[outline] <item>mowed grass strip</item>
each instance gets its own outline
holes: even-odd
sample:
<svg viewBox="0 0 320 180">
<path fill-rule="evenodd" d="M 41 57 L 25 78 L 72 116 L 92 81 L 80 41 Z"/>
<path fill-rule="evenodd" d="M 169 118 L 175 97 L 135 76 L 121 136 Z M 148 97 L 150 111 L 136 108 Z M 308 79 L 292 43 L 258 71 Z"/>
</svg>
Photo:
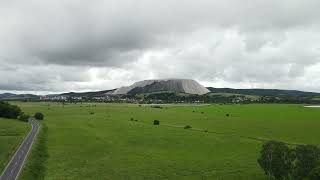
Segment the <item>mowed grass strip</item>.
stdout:
<svg viewBox="0 0 320 180">
<path fill-rule="evenodd" d="M 4 169 L 6 165 L 9 161 L 11 157 L 15 152 L 15 151 L 26 135 L 30 130 L 31 128 L 29 124 L 27 123 L 16 120 L 10 119 L 6 119 L 0 118 L 0 175 Z"/>
<path fill-rule="evenodd" d="M 165 107 L 161 109 L 128 104 L 92 104 L 88 103 L 67 105 L 63 106 L 58 103 L 20 103 L 23 110 L 32 114 L 39 111 L 44 113 L 46 117 L 45 121 L 49 129 L 47 145 L 48 149 L 48 158 L 45 164 L 46 168 L 45 179 L 266 179 L 257 163 L 257 159 L 261 146 L 261 142 L 242 137 L 265 138 L 293 142 L 318 144 L 320 139 L 316 139 L 320 134 L 317 130 L 320 124 L 318 118 L 320 114 L 319 109 L 304 108 L 300 105 L 215 105 L 199 107 Z M 224 133 L 222 134 L 207 133 L 174 127 L 152 125 L 154 119 L 160 120 L 160 124 L 168 124 L 180 127 L 188 125 L 195 129 L 201 129 Z M 131 121 L 132 118 L 138 121 Z"/>
</svg>

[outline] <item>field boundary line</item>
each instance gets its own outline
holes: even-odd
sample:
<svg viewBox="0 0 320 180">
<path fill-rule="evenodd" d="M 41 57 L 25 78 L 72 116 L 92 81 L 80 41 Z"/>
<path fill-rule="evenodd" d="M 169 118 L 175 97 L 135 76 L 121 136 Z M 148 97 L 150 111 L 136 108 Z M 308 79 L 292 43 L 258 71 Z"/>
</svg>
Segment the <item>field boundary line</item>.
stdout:
<svg viewBox="0 0 320 180">
<path fill-rule="evenodd" d="M 233 137 L 237 137 L 247 139 L 263 142 L 274 140 L 276 139 L 271 139 L 259 137 L 253 137 L 241 135 L 229 133 L 220 132 L 207 130 L 208 129 L 191 128 L 189 129 L 187 129 L 187 130 L 199 132 L 206 133 L 210 133 L 214 134 L 225 135 Z M 290 142 L 278 140 L 279 141 L 284 143 L 288 145 L 295 145 L 293 146 L 301 145 L 305 145 L 307 144 L 300 143 Z M 184 126 L 175 125 L 167 124 L 160 124 L 160 126 L 164 126 L 178 128 L 184 128 Z"/>
</svg>

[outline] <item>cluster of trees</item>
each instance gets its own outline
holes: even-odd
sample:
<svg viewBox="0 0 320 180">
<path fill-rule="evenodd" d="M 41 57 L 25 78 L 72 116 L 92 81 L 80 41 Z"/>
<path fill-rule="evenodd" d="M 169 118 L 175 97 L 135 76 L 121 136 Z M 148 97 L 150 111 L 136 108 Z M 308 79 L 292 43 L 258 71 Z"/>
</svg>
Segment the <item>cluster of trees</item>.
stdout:
<svg viewBox="0 0 320 180">
<path fill-rule="evenodd" d="M 292 148 L 282 142 L 273 141 L 269 141 L 263 144 L 260 156 L 258 159 L 259 164 L 269 179 L 284 180 L 300 180 L 304 179 L 315 180 L 320 180 L 320 150 L 317 146 L 311 145 L 299 145 Z"/>
<path fill-rule="evenodd" d="M 17 119 L 22 113 L 21 109 L 18 106 L 12 105 L 6 102 L 0 101 L 0 117 L 12 119 Z"/>
<path fill-rule="evenodd" d="M 28 115 L 21 111 L 21 110 L 18 106 L 9 104 L 9 103 L 2 101 L 0 101 L 0 117 L 11 119 L 17 119 L 23 121 L 28 121 L 30 117 L 30 115 Z M 41 113 L 35 113 L 34 117 L 39 120 L 43 120 L 44 119 L 44 115 Z"/>
</svg>

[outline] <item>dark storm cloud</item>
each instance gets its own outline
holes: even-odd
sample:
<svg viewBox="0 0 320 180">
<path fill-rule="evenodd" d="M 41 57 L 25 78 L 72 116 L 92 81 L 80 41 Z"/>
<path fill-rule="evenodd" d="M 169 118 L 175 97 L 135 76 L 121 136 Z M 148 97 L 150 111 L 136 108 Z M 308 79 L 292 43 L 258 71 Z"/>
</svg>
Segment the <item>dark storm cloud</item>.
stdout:
<svg viewBox="0 0 320 180">
<path fill-rule="evenodd" d="M 51 0 L 32 0 L 28 1 L 2 0 L 0 4 L 0 90 L 46 90 L 51 91 L 111 88 L 147 78 L 186 77 L 209 83 L 224 82 L 217 85 L 229 85 L 235 82 L 239 87 L 247 86 L 249 81 L 259 85 L 272 86 L 276 83 L 280 83 L 282 88 L 293 87 L 307 89 L 320 90 L 317 85 L 307 86 L 300 83 L 301 79 L 312 77 L 320 63 L 320 38 L 318 34 L 320 27 L 320 14 L 318 10 L 320 0 L 272 0 L 268 1 L 262 0 L 230 0 L 225 1 L 211 0 L 190 0 L 186 1 L 178 0 L 165 0 L 161 1 L 147 0 L 131 1 L 127 0 L 107 1 L 96 1 L 74 0 L 65 1 Z M 14 69 L 15 74 L 9 73 Z"/>
</svg>

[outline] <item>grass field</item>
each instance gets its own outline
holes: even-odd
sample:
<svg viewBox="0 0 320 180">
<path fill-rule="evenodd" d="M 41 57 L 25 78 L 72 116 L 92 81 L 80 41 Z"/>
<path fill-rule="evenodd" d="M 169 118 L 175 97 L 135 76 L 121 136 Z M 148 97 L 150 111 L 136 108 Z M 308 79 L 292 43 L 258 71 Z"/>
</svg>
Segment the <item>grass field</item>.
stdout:
<svg viewBox="0 0 320 180">
<path fill-rule="evenodd" d="M 30 129 L 31 128 L 29 124 L 17 120 L 7 119 L 0 118 L 0 174 L 9 160 L 12 155 L 19 144 L 23 139 Z"/>
<path fill-rule="evenodd" d="M 56 103 L 18 103 L 24 111 L 32 114 L 38 111 L 45 113 L 44 125 L 48 127 L 48 140 L 46 144 L 49 158 L 45 161 L 45 179 L 173 179 L 267 179 L 257 164 L 257 159 L 262 143 L 261 139 L 271 139 L 284 141 L 293 144 L 320 144 L 319 134 L 320 120 L 320 108 L 305 108 L 301 105 L 224 105 L 194 106 L 165 106 L 161 109 L 129 104 L 91 104 L 63 105 Z M 151 125 L 154 119 L 160 120 L 160 126 Z M 24 179 L 34 179 L 31 174 L 23 176 Z M 183 129 L 187 125 L 191 126 L 191 129 Z M 130 121 L 133 117 L 136 121 Z M 225 114 L 230 114 L 229 118 Z"/>
</svg>

